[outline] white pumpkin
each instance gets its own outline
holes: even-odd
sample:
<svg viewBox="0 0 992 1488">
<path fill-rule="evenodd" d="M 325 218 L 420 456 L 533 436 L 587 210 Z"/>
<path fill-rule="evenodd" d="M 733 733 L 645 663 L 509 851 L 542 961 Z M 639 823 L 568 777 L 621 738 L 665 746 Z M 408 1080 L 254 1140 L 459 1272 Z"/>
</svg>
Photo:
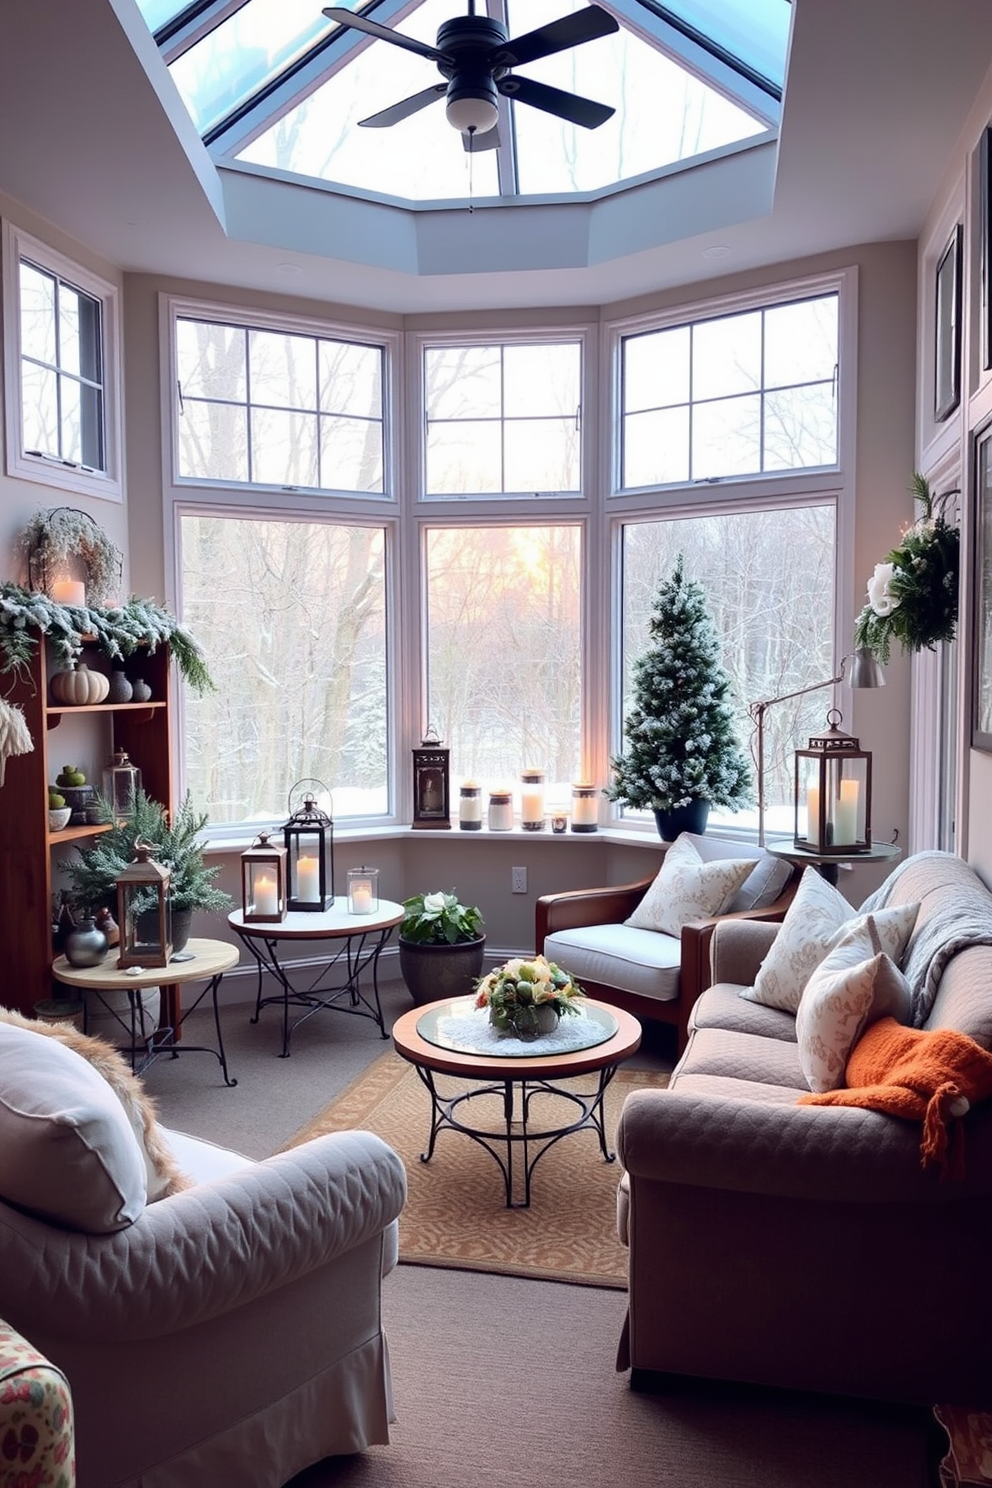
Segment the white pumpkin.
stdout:
<svg viewBox="0 0 992 1488">
<path fill-rule="evenodd" d="M 55 674 L 51 680 L 51 690 L 54 697 L 60 703 L 72 705 L 100 704 L 109 694 L 109 679 L 101 672 L 91 671 L 85 663 L 80 663 L 76 668 Z"/>
</svg>

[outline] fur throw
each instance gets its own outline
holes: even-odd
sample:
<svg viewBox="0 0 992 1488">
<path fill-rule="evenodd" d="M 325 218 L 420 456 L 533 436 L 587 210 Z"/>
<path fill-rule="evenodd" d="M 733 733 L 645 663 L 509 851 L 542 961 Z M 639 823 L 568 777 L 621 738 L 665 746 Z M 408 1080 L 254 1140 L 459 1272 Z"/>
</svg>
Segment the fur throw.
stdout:
<svg viewBox="0 0 992 1488">
<path fill-rule="evenodd" d="M 147 1201 L 152 1202 L 193 1187 L 193 1180 L 182 1173 L 159 1132 L 155 1103 L 120 1052 L 104 1039 L 83 1034 L 69 1023 L 45 1023 L 25 1017 L 11 1010 L 0 1008 L 0 1021 L 43 1036 L 54 1038 L 79 1054 L 105 1079 L 121 1102 L 143 1154 L 146 1168 Z"/>
</svg>

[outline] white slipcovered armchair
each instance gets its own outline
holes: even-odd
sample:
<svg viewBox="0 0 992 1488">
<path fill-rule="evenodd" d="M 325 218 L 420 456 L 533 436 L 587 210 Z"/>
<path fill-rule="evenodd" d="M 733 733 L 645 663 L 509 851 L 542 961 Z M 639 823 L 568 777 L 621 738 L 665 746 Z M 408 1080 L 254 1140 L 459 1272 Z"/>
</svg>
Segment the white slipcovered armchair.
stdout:
<svg viewBox="0 0 992 1488">
<path fill-rule="evenodd" d="M 260 1162 L 157 1127 L 192 1186 L 146 1204 L 146 1157 L 125 1114 L 135 1153 L 118 1125 L 124 1109 L 112 1091 L 108 1107 L 89 1077 L 109 1088 L 84 1059 L 49 1038 L 0 1026 L 0 1314 L 64 1372 L 72 1391 L 80 1488 L 277 1488 L 313 1461 L 388 1441 L 391 1398 L 387 1351 L 380 1318 L 380 1281 L 396 1260 L 396 1220 L 405 1200 L 405 1169 L 394 1151 L 371 1133 L 356 1131 L 324 1136 Z M 52 1049 L 77 1060 L 87 1075 L 79 1095 L 49 1068 Z M 50 1046 L 33 1071 L 25 1068 L 24 1038 Z"/>
</svg>

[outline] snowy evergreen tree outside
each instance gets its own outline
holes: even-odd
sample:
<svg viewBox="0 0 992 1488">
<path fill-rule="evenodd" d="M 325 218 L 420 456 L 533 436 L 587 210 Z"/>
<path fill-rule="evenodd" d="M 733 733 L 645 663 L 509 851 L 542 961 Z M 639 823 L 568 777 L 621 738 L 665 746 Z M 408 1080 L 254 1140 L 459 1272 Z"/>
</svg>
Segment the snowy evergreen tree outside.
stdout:
<svg viewBox="0 0 992 1488">
<path fill-rule="evenodd" d="M 730 682 L 720 663 L 720 643 L 700 584 L 685 577 L 683 557 L 678 555 L 671 577 L 661 584 L 652 608 L 650 627 L 651 645 L 633 664 L 634 704 L 624 722 L 625 752 L 611 761 L 615 779 L 606 789 L 610 799 L 633 808 L 674 811 L 701 800 L 736 811 L 753 801 L 751 768 L 737 738 L 733 710 L 727 699 Z"/>
</svg>

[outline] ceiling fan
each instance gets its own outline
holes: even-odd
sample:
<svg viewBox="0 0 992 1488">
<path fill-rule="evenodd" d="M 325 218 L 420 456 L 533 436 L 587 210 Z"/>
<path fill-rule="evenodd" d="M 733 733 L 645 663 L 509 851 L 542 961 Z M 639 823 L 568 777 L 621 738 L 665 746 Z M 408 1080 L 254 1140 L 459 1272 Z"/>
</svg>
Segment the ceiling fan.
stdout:
<svg viewBox="0 0 992 1488">
<path fill-rule="evenodd" d="M 444 22 L 439 28 L 434 47 L 339 7 L 324 8 L 323 14 L 337 23 L 398 46 L 434 61 L 445 80 L 359 122 L 362 127 L 382 128 L 392 126 L 445 96 L 447 121 L 463 135 L 466 149 L 477 150 L 498 147 L 498 95 L 514 99 L 586 128 L 595 129 L 613 115 L 615 108 L 512 74 L 511 69 L 618 31 L 618 21 L 595 4 L 511 40 L 503 22 L 475 14 L 475 0 L 469 0 L 469 13 Z"/>
</svg>

